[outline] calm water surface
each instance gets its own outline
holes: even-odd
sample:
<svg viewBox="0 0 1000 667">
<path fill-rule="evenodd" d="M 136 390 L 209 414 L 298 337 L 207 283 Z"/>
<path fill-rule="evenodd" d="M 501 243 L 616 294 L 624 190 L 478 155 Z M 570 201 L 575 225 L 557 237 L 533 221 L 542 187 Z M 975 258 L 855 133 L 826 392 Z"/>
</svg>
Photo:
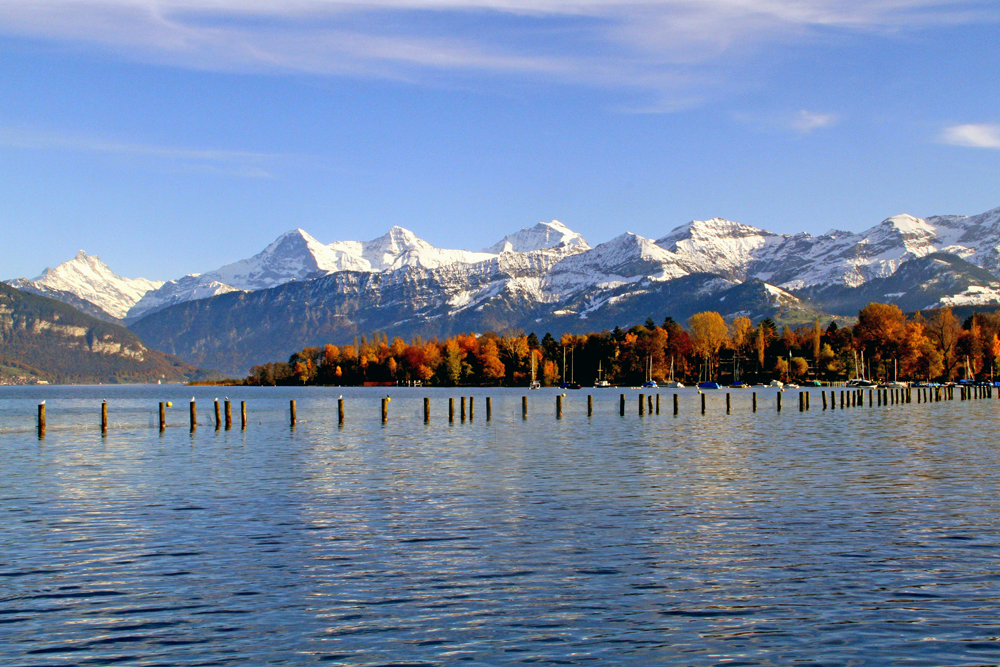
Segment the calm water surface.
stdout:
<svg viewBox="0 0 1000 667">
<path fill-rule="evenodd" d="M 595 416 L 586 417 L 586 392 L 568 392 L 563 420 L 554 419 L 555 390 L 530 392 L 531 415 L 520 417 L 520 391 L 392 389 L 388 424 L 379 422 L 379 400 L 387 390 L 151 387 L 0 388 L 0 665 L 448 665 L 452 664 L 885 665 L 975 665 L 1000 663 L 1000 450 L 996 436 L 1000 399 L 823 411 L 815 393 L 810 412 L 799 414 L 789 391 L 782 414 L 775 413 L 773 392 L 759 390 L 760 412 L 751 414 L 749 392 L 733 392 L 733 414 L 725 415 L 723 392 L 712 393 L 703 417 L 695 391 L 681 391 L 681 415 L 673 417 L 667 390 L 661 415 L 636 416 L 635 391 L 628 390 L 628 416 L 618 417 L 618 390 L 594 390 Z M 226 394 L 248 403 L 250 427 L 228 431 L 214 429 L 211 401 Z M 447 423 L 447 397 L 476 396 L 475 421 Z M 33 431 L 36 405 L 45 398 L 50 426 L 43 441 Z M 108 399 L 112 427 L 104 438 L 97 428 L 101 399 Z M 156 427 L 156 404 L 174 400 L 164 435 Z M 194 394 L 202 421 L 194 434 L 187 427 L 187 404 Z M 340 393 L 346 398 L 347 424 L 338 428 L 335 404 Z M 288 427 L 288 399 L 298 399 L 299 425 Z M 422 421 L 422 397 L 433 399 L 432 422 Z M 493 421 L 485 421 L 485 396 L 493 396 Z"/>
</svg>

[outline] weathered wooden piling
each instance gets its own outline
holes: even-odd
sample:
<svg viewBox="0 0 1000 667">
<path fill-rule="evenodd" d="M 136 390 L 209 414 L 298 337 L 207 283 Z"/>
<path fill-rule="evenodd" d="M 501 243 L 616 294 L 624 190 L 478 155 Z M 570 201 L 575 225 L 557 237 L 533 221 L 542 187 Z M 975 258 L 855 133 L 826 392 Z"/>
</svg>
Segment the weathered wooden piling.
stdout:
<svg viewBox="0 0 1000 667">
<path fill-rule="evenodd" d="M 625 394 L 620 394 L 620 398 L 619 407 L 620 416 L 625 417 Z"/>
<path fill-rule="evenodd" d="M 780 389 L 776 394 L 776 402 L 777 412 L 781 412 L 782 402 L 782 393 Z"/>
<path fill-rule="evenodd" d="M 463 423 L 466 419 L 466 397 L 460 397 L 460 418 Z"/>
<path fill-rule="evenodd" d="M 101 431 L 102 435 L 106 435 L 108 428 L 108 409 L 106 401 L 102 401 L 101 410 Z"/>
<path fill-rule="evenodd" d="M 756 392 L 752 392 L 752 411 L 755 412 L 757 411 L 757 394 Z"/>
<path fill-rule="evenodd" d="M 388 397 L 381 398 L 381 423 L 386 424 L 388 420 Z M 464 398 L 463 401 L 464 404 Z"/>
<path fill-rule="evenodd" d="M 47 426 L 46 407 L 45 403 L 43 400 L 38 406 L 37 426 L 38 436 L 40 438 L 44 438 Z"/>
<path fill-rule="evenodd" d="M 297 407 L 295 399 L 290 399 L 290 426 L 296 426 L 297 420 Z"/>
<path fill-rule="evenodd" d="M 474 420 L 474 397 L 469 396 L 469 418 L 470 422 Z"/>
<path fill-rule="evenodd" d="M 642 417 L 645 413 L 645 397 L 643 394 L 639 394 L 638 399 L 638 415 Z"/>
<path fill-rule="evenodd" d="M 701 413 L 704 415 L 706 412 L 706 394 L 702 393 L 701 394 Z"/>
<path fill-rule="evenodd" d="M 215 427 L 217 431 L 221 429 L 221 409 L 220 404 L 217 398 L 214 401 Z"/>
<path fill-rule="evenodd" d="M 556 396 L 556 419 L 562 419 L 563 409 L 563 397 L 561 393 Z"/>
<path fill-rule="evenodd" d="M 590 417 L 593 415 L 593 395 L 588 395 L 587 400 L 587 416 Z"/>
<path fill-rule="evenodd" d="M 808 390 L 805 393 L 805 406 L 807 411 L 810 410 L 810 402 L 811 394 Z"/>
<path fill-rule="evenodd" d="M 197 428 L 197 411 L 196 400 L 190 401 L 189 414 L 190 430 L 193 431 Z"/>
<path fill-rule="evenodd" d="M 160 401 L 159 406 L 159 430 L 161 431 L 165 430 L 166 426 L 165 411 L 165 403 Z"/>
<path fill-rule="evenodd" d="M 226 399 L 224 405 L 225 430 L 231 430 L 232 426 L 232 410 L 231 401 L 228 399 Z"/>
<path fill-rule="evenodd" d="M 528 414 L 528 397 L 523 395 L 522 400 L 522 418 L 527 420 Z"/>
<path fill-rule="evenodd" d="M 453 423 L 455 414 L 455 405 L 454 398 L 450 396 L 448 406 L 448 419 L 449 423 Z"/>
<path fill-rule="evenodd" d="M 731 395 L 728 391 L 726 394 L 726 413 L 729 414 L 731 413 Z"/>
<path fill-rule="evenodd" d="M 655 412 L 658 416 L 660 413 L 660 394 L 658 393 L 656 394 L 655 407 Z"/>
<path fill-rule="evenodd" d="M 342 426 L 345 422 L 345 407 L 344 400 L 341 396 L 338 400 L 338 424 Z M 244 408 L 244 429 L 245 427 L 245 406 Z"/>
<path fill-rule="evenodd" d="M 653 396 L 651 393 L 647 398 L 647 410 L 650 415 L 654 414 L 653 413 Z"/>
<path fill-rule="evenodd" d="M 799 391 L 798 396 L 799 411 L 804 413 L 805 407 L 805 394 L 803 391 Z"/>
<path fill-rule="evenodd" d="M 486 420 L 491 422 L 492 414 L 492 401 L 491 397 L 486 397 Z"/>
<path fill-rule="evenodd" d="M 423 397 L 423 420 L 425 424 L 430 422 L 430 397 Z"/>
<path fill-rule="evenodd" d="M 840 393 L 840 409 L 844 409 L 845 407 L 845 392 L 842 390 Z"/>
<path fill-rule="evenodd" d="M 679 414 L 679 397 L 677 393 L 673 393 L 673 413 L 675 416 Z"/>
<path fill-rule="evenodd" d="M 824 391 L 820 391 L 821 395 L 823 407 L 823 410 L 827 410 L 828 405 L 827 400 L 826 392 Z"/>
</svg>

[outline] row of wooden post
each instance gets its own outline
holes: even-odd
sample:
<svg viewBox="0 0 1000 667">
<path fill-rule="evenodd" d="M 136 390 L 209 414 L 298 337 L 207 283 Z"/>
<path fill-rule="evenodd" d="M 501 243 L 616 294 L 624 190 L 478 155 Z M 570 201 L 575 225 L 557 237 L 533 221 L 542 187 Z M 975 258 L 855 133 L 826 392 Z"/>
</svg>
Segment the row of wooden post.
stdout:
<svg viewBox="0 0 1000 667">
<path fill-rule="evenodd" d="M 884 388 L 868 389 L 868 407 L 912 402 L 915 388 L 918 402 L 936 402 L 955 399 L 955 386 L 950 387 Z M 220 410 L 220 402 L 216 399 L 214 403 L 215 429 L 231 430 L 233 421 L 231 402 L 227 399 Z M 840 390 L 838 406 L 842 408 L 865 406 L 864 388 Z M 660 393 L 638 396 L 638 414 L 661 414 Z M 961 401 L 993 397 L 993 387 L 959 386 Z M 475 413 L 475 397 L 460 397 L 460 421 L 473 420 Z M 837 408 L 837 391 L 829 390 L 829 403 L 826 390 L 819 390 L 824 410 Z M 38 434 L 44 436 L 47 424 L 46 406 L 43 402 L 38 405 Z M 809 411 L 811 391 L 799 391 L 799 411 Z M 101 402 L 101 432 L 106 435 L 108 428 L 108 404 Z M 193 432 L 197 426 L 197 404 L 191 400 L 189 410 L 189 425 Z M 431 421 L 431 405 L 429 396 L 423 398 L 423 415 L 425 424 Z M 166 403 L 159 402 L 159 429 L 166 430 Z M 381 400 L 381 422 L 387 424 L 389 396 Z M 556 419 L 562 419 L 564 394 L 557 394 L 556 399 Z M 342 396 L 338 401 L 338 423 L 343 425 L 345 421 L 345 405 Z M 247 410 L 245 401 L 240 401 L 241 429 L 247 428 Z M 455 422 L 455 398 L 448 398 L 448 422 Z M 293 427 L 297 424 L 297 406 L 294 398 L 290 403 L 290 422 Z M 485 397 L 486 421 L 492 420 L 492 397 Z M 619 415 L 626 416 L 626 395 L 622 393 L 619 400 Z M 528 397 L 523 395 L 521 403 L 522 418 L 528 418 Z M 587 395 L 587 417 L 594 415 L 593 395 Z M 679 394 L 672 393 L 673 415 L 679 414 Z M 783 391 L 777 391 L 776 396 L 776 411 L 781 412 Z M 706 394 L 699 391 L 702 415 L 706 412 Z M 725 396 L 727 415 L 732 411 L 731 394 L 727 392 Z M 757 412 L 757 392 L 752 392 L 752 411 Z"/>
</svg>

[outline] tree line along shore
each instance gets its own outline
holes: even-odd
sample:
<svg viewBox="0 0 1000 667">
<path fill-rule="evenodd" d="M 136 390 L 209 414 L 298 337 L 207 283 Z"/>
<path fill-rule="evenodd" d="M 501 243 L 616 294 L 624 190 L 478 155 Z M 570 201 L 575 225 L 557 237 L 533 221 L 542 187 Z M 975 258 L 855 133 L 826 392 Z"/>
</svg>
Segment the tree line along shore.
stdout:
<svg viewBox="0 0 1000 667">
<path fill-rule="evenodd" d="M 745 316 L 726 321 L 718 312 L 698 312 L 683 325 L 668 317 L 659 325 L 652 319 L 629 328 L 579 335 L 554 335 L 517 332 L 461 334 L 443 339 L 422 340 L 418 335 L 408 342 L 376 332 L 347 344 L 306 347 L 286 360 L 253 366 L 243 385 L 311 385 L 420 384 L 426 386 L 527 386 L 533 377 L 545 387 L 571 381 L 586 386 L 603 379 L 615 385 L 636 386 L 649 379 L 661 381 L 671 376 L 685 384 L 704 380 L 755 383 L 773 380 L 838 382 L 853 378 L 946 381 L 961 378 L 992 379 L 1000 354 L 1000 313 L 977 313 L 960 322 L 949 308 L 921 312 L 908 316 L 895 305 L 872 302 L 860 311 L 855 326 L 838 326 L 834 320 L 824 327 L 819 319 L 801 327 L 778 326 L 769 317 L 755 323 Z"/>
</svg>

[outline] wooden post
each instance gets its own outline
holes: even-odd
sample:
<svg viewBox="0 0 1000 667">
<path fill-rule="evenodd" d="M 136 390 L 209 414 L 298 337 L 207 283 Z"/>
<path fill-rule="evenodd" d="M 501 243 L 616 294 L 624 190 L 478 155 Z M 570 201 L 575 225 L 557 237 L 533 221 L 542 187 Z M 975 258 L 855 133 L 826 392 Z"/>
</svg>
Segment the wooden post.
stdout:
<svg viewBox="0 0 1000 667">
<path fill-rule="evenodd" d="M 706 395 L 703 393 L 701 393 L 701 411 L 703 415 L 706 413 Z"/>
<path fill-rule="evenodd" d="M 823 406 L 823 410 L 827 410 L 827 406 L 828 406 L 826 393 L 825 391 L 821 391 L 822 400 Z"/>
<path fill-rule="evenodd" d="M 620 416 L 624 417 L 625 415 L 625 394 L 620 394 L 620 404 L 619 406 Z"/>
<path fill-rule="evenodd" d="M 782 393 L 780 389 L 776 394 L 776 400 L 777 412 L 781 412 L 782 402 Z"/>
<path fill-rule="evenodd" d="M 660 394 L 658 393 L 656 395 L 655 408 L 655 412 L 658 416 L 660 413 Z"/>
<path fill-rule="evenodd" d="M 486 420 L 491 422 L 492 412 L 492 399 L 488 396 L 486 399 Z"/>
<path fill-rule="evenodd" d="M 388 415 L 388 398 L 381 398 L 381 420 L 383 424 L 387 423 Z M 463 408 L 464 406 L 464 398 L 463 400 Z"/>
<path fill-rule="evenodd" d="M 160 431 L 164 431 L 166 427 L 165 412 L 165 403 L 160 401 L 159 406 L 159 427 Z"/>
<path fill-rule="evenodd" d="M 643 394 L 639 394 L 638 399 L 638 415 L 642 417 L 645 413 L 645 397 Z"/>
<path fill-rule="evenodd" d="M 755 413 L 757 410 L 757 393 L 753 391 L 752 396 L 752 411 Z"/>
<path fill-rule="evenodd" d="M 831 389 L 830 394 L 830 404 L 831 410 L 836 409 L 836 391 Z"/>
<path fill-rule="evenodd" d="M 102 435 L 106 435 L 108 428 L 108 409 L 106 401 L 102 401 L 101 410 L 101 431 Z"/>
<path fill-rule="evenodd" d="M 343 398 L 338 398 L 338 423 L 341 427 L 345 422 L 345 406 Z"/>
<path fill-rule="evenodd" d="M 726 413 L 729 414 L 731 413 L 731 395 L 728 391 L 726 394 Z"/>
<path fill-rule="evenodd" d="M 474 397 L 469 396 L 469 417 L 470 423 L 474 418 Z"/>
<path fill-rule="evenodd" d="M 466 419 L 466 397 L 460 397 L 460 418 L 463 423 Z"/>
<path fill-rule="evenodd" d="M 593 415 L 593 395 L 588 395 L 587 400 L 587 416 L 590 417 Z"/>
<path fill-rule="evenodd" d="M 290 426 L 296 426 L 297 420 L 297 409 L 296 402 L 293 398 L 290 401 Z"/>
<path fill-rule="evenodd" d="M 651 393 L 647 398 L 647 410 L 650 415 L 654 414 L 653 413 L 653 396 Z"/>
<path fill-rule="evenodd" d="M 841 389 L 840 396 L 840 409 L 844 409 L 845 407 L 845 392 Z"/>
<path fill-rule="evenodd" d="M 807 391 L 805 393 L 805 406 L 807 411 L 810 410 L 811 405 L 810 407 L 811 392 Z"/>
<path fill-rule="evenodd" d="M 37 428 L 39 439 L 44 438 L 47 425 L 46 410 L 46 406 L 44 402 L 39 403 L 38 408 Z"/>
<path fill-rule="evenodd" d="M 424 397 L 423 402 L 423 406 L 424 422 L 425 424 L 430 422 L 430 397 Z"/>
<path fill-rule="evenodd" d="M 562 416 L 562 401 L 563 397 L 561 393 L 556 396 L 556 418 L 561 420 Z"/>
<path fill-rule="evenodd" d="M 449 423 L 453 423 L 455 414 L 455 405 L 454 398 L 450 396 L 448 407 L 448 417 Z"/>
<path fill-rule="evenodd" d="M 868 404 L 869 408 L 873 407 L 873 390 L 869 388 L 868 393 Z"/>
<path fill-rule="evenodd" d="M 232 410 L 231 401 L 228 399 L 226 399 L 224 405 L 225 426 L 225 430 L 231 430 L 232 426 Z"/>
<path fill-rule="evenodd" d="M 675 416 L 679 414 L 679 397 L 677 393 L 673 393 L 673 413 Z"/>
<path fill-rule="evenodd" d="M 798 397 L 799 409 L 800 412 L 804 412 L 805 408 L 805 399 L 803 391 L 799 391 Z"/>
<path fill-rule="evenodd" d="M 528 396 L 522 396 L 522 418 L 527 420 L 528 414 Z"/>
<path fill-rule="evenodd" d="M 221 430 L 221 410 L 219 400 L 216 398 L 214 401 L 215 425 L 215 430 Z"/>
<path fill-rule="evenodd" d="M 193 399 L 190 403 L 189 412 L 190 430 L 193 431 L 196 429 L 197 423 L 197 412 L 196 403 Z"/>
</svg>

